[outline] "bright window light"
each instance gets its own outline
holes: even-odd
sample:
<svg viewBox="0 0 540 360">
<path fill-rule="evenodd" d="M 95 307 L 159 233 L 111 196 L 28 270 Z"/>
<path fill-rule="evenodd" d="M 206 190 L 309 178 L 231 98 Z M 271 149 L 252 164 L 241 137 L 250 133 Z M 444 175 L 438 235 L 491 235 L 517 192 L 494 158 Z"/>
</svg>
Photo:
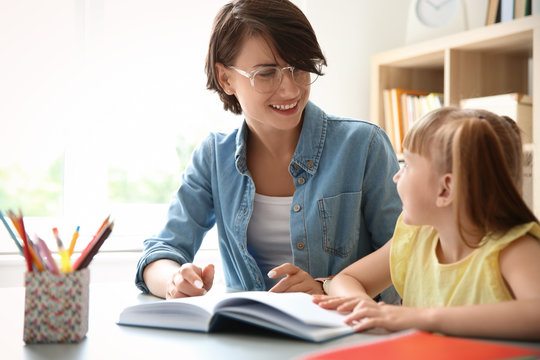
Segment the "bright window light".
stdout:
<svg viewBox="0 0 540 360">
<path fill-rule="evenodd" d="M 108 214 L 115 220 L 114 236 L 104 245 L 103 250 L 140 250 L 144 239 L 156 232 L 164 225 L 169 199 L 179 184 L 180 176 L 195 146 L 211 131 L 228 131 L 239 126 L 242 118 L 225 112 L 217 95 L 206 90 L 204 64 L 211 26 L 214 16 L 226 0 L 208 0 L 197 2 L 170 0 L 78 0 L 19 0 L 3 2 L 0 14 L 0 127 L 0 210 L 22 210 L 31 236 L 35 231 L 53 248 L 52 227 L 58 227 L 65 238 L 69 240 L 77 225 L 81 227 L 77 250 L 81 250 Z M 13 253 L 17 251 L 4 228 L 0 226 L 0 253 Z M 214 241 L 204 246 L 216 247 Z"/>
</svg>

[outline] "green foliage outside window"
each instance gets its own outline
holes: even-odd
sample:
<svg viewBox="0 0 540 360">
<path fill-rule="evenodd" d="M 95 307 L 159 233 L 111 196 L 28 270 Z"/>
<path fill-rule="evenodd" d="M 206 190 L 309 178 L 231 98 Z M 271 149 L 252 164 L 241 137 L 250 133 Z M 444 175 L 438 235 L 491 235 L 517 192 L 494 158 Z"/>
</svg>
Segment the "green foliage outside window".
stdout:
<svg viewBox="0 0 540 360">
<path fill-rule="evenodd" d="M 131 178 L 129 173 L 126 169 L 118 168 L 113 168 L 109 169 L 109 200 L 113 202 L 128 203 L 168 203 L 173 192 L 178 188 L 181 174 L 188 162 L 195 147 L 194 144 L 181 135 L 177 139 L 176 151 L 179 162 L 179 169 L 175 172 L 172 171 L 167 173 L 163 172 L 153 173 Z"/>
<path fill-rule="evenodd" d="M 31 172 L 15 164 L 2 168 L 0 172 L 0 209 L 4 211 L 10 209 L 16 211 L 20 209 L 24 211 L 24 216 L 52 216 L 60 214 L 62 209 L 63 167 L 63 157 L 59 156 L 52 164 L 49 168 L 41 172 L 36 169 Z"/>
<path fill-rule="evenodd" d="M 40 172 L 35 169 L 31 172 L 15 164 L 0 169 L 0 209 L 5 211 L 9 209 L 16 210 L 20 209 L 24 211 L 24 215 L 33 217 L 56 216 L 62 214 L 63 194 L 63 156 L 59 156 L 50 167 Z M 180 169 L 173 169 L 169 172 L 161 172 L 141 175 L 133 179 L 127 169 L 119 168 L 110 168 L 108 172 L 108 195 L 109 201 L 120 203 L 168 203 L 172 194 L 179 185 L 180 175 L 189 160 L 195 146 L 180 135 L 175 149 L 179 160 Z"/>
</svg>

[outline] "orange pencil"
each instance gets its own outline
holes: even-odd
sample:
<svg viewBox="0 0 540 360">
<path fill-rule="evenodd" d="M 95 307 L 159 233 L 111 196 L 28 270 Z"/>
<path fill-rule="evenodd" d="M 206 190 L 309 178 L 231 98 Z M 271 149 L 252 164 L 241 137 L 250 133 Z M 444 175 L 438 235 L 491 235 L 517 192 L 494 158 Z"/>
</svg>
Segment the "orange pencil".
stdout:
<svg viewBox="0 0 540 360">
<path fill-rule="evenodd" d="M 7 213 L 8 216 L 12 222 L 15 228 L 21 237 L 22 240 L 20 224 L 18 216 L 11 210 L 8 210 Z"/>
<path fill-rule="evenodd" d="M 28 245 L 28 249 L 32 259 L 36 266 L 39 271 L 41 271 L 45 270 L 45 268 L 42 263 L 39 256 L 34 249 L 30 241 L 28 241 L 29 247 Z"/>
<path fill-rule="evenodd" d="M 94 237 L 98 235 L 108 223 L 110 218 L 110 214 L 103 222 L 102 224 L 94 236 Z"/>
</svg>

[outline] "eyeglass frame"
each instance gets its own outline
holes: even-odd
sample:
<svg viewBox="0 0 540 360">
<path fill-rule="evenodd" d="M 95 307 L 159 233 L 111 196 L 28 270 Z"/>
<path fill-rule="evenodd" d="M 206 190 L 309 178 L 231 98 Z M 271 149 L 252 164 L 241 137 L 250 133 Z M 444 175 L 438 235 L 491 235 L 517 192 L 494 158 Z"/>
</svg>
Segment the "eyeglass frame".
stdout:
<svg viewBox="0 0 540 360">
<path fill-rule="evenodd" d="M 293 82 L 299 86 L 307 86 L 313 84 L 317 79 L 319 75 L 317 73 L 313 73 L 308 71 L 298 69 L 299 71 L 303 71 L 309 74 L 313 74 L 317 75 L 313 81 L 306 85 L 301 85 L 297 83 L 294 77 L 294 72 L 297 68 L 293 66 L 280 67 L 276 65 L 277 66 L 263 66 L 248 72 L 233 66 L 226 66 L 229 68 L 234 70 L 241 75 L 249 79 L 251 85 L 254 90 L 260 93 L 269 93 L 276 90 L 281 84 L 283 77 L 283 71 L 288 70 L 290 71 Z M 278 69 L 280 78 L 279 82 L 274 90 L 266 92 L 262 92 L 258 90 L 255 86 L 254 81 L 256 75 L 263 70 L 269 68 Z"/>
</svg>

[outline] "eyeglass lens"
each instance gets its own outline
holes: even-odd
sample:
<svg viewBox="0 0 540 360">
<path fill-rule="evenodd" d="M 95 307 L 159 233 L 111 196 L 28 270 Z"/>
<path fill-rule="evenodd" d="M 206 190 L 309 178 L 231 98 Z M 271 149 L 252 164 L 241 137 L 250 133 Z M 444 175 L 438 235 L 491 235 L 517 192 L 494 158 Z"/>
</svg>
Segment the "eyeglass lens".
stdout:
<svg viewBox="0 0 540 360">
<path fill-rule="evenodd" d="M 311 84 L 316 80 L 318 76 L 309 72 L 289 67 L 284 68 L 272 67 L 269 67 L 258 70 L 254 75 L 253 80 L 253 85 L 256 90 L 262 92 L 271 92 L 277 89 L 281 83 L 284 71 L 288 71 L 290 72 L 295 83 L 300 86 L 306 86 Z"/>
</svg>

